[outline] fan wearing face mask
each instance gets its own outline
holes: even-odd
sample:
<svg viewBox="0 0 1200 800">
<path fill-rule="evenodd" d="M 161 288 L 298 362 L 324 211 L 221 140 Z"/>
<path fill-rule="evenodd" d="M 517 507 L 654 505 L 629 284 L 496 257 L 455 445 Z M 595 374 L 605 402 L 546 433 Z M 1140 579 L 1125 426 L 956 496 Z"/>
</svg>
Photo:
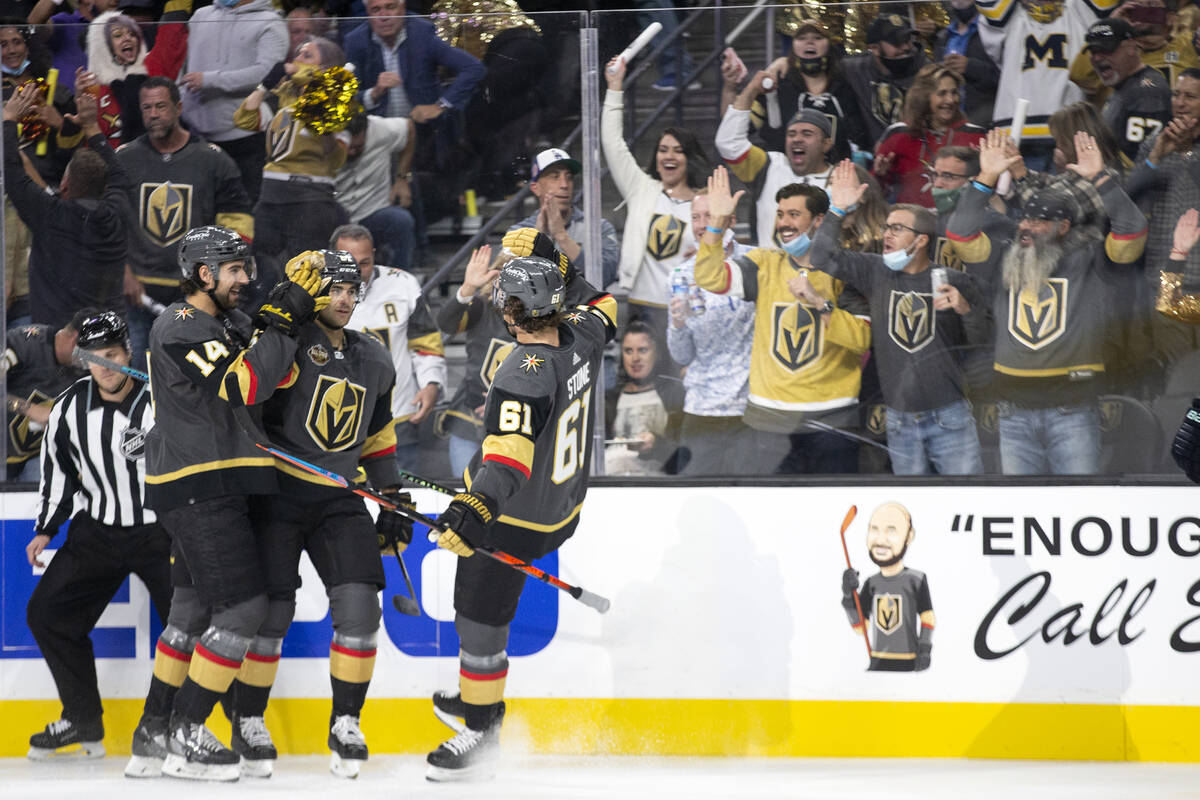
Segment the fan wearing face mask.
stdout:
<svg viewBox="0 0 1200 800">
<path fill-rule="evenodd" d="M 848 58 L 844 63 L 845 77 L 854 91 L 866 123 L 869 142 L 878 142 L 886 127 L 901 121 L 905 97 L 919 70 L 928 62 L 923 51 L 914 39 L 914 31 L 906 18 L 894 13 L 877 16 L 867 29 L 866 38 L 868 53 Z"/>
<path fill-rule="evenodd" d="M 965 398 L 966 381 L 962 363 L 974 350 L 990 346 L 991 318 L 987 300 L 967 273 L 947 269 L 946 282 L 935 288 L 930 271 L 937 235 L 937 216 L 923 207 L 906 204 L 893 205 L 886 221 L 883 256 L 842 250 L 839 246 L 839 232 L 846 213 L 857 205 L 866 188 L 847 161 L 835 167 L 830 190 L 831 207 L 812 244 L 811 259 L 834 277 L 861 291 L 868 299 L 872 322 L 872 345 L 887 410 L 887 438 L 894 474 L 977 474 L 983 471 L 978 435 L 969 403 Z"/>
<path fill-rule="evenodd" d="M 727 170 L 720 166 L 709 181 L 708 201 L 710 220 L 703 233 L 694 271 L 696 282 L 703 289 L 756 304 L 750 359 L 749 392 L 743 419 L 748 428 L 757 472 L 764 474 L 842 474 L 858 472 L 858 444 L 851 438 L 830 430 L 857 427 L 863 356 L 869 347 L 871 325 L 863 297 L 816 266 L 823 262 L 812 260 L 812 238 L 828 219 L 829 199 L 823 188 L 794 182 L 779 189 L 776 195 L 774 246 L 765 244 L 743 255 L 727 258 L 722 241 L 742 192 L 731 195 Z"/>
</svg>

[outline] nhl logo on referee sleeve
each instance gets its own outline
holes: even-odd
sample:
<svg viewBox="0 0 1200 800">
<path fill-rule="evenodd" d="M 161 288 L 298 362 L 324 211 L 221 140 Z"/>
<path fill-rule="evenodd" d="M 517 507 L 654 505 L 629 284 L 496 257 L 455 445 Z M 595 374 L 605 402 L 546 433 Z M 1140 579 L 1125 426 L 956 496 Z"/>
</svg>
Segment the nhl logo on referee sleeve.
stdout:
<svg viewBox="0 0 1200 800">
<path fill-rule="evenodd" d="M 121 431 L 121 452 L 127 460 L 134 461 L 144 458 L 144 451 L 146 435 L 146 431 L 136 427 L 130 426 Z"/>
</svg>

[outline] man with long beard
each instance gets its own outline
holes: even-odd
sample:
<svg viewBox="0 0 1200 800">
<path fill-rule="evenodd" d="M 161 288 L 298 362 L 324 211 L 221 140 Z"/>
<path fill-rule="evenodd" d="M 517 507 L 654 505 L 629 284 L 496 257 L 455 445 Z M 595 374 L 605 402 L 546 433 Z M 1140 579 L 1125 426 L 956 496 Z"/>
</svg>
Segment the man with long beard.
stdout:
<svg viewBox="0 0 1200 800">
<path fill-rule="evenodd" d="M 850 567 L 844 571 L 842 604 L 851 625 L 857 633 L 871 620 L 874 633 L 869 671 L 923 671 L 930 666 L 935 618 L 926 573 L 905 567 L 903 559 L 915 535 L 910 512 L 900 503 L 889 502 L 877 507 L 868 522 L 867 545 L 870 559 L 881 571 L 865 580 L 856 605 L 854 594 L 858 587 L 858 573 Z"/>
<path fill-rule="evenodd" d="M 1091 474 L 1099 469 L 1100 421 L 1097 397 L 1105 390 L 1105 344 L 1109 333 L 1121 322 L 1120 313 L 1132 313 L 1132 303 L 1119 293 L 1119 271 L 1134 264 L 1140 258 L 1146 238 L 1146 218 L 1106 170 L 1094 138 L 1080 131 L 1074 140 L 1079 162 L 1067 167 L 1096 185 L 1110 223 L 1110 231 L 1102 242 L 1072 226 L 1070 198 L 1059 189 L 1043 189 L 1026 199 L 1014 241 L 1001 260 L 1001 284 L 993 300 L 996 334 L 994 366 L 998 402 L 1001 463 L 1004 474 Z M 948 234 L 968 269 L 990 257 L 992 243 L 981 229 L 984 208 L 1001 173 L 1019 159 L 1005 154 L 1005 136 L 993 129 L 981 148 L 981 171 L 949 219 Z"/>
</svg>

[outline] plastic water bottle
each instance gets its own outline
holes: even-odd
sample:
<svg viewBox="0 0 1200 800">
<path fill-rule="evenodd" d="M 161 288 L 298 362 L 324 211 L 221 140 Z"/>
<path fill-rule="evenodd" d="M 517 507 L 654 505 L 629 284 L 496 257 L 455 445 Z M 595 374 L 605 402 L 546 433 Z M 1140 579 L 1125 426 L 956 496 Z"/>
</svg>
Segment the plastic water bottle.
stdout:
<svg viewBox="0 0 1200 800">
<path fill-rule="evenodd" d="M 677 268 L 672 271 L 671 290 L 671 294 L 672 298 L 684 298 L 688 297 L 689 291 L 689 283 L 686 277 L 680 269 Z"/>
<path fill-rule="evenodd" d="M 700 287 L 693 285 L 688 292 L 689 306 L 692 315 L 699 315 L 705 313 L 706 309 L 706 302 Z"/>
</svg>

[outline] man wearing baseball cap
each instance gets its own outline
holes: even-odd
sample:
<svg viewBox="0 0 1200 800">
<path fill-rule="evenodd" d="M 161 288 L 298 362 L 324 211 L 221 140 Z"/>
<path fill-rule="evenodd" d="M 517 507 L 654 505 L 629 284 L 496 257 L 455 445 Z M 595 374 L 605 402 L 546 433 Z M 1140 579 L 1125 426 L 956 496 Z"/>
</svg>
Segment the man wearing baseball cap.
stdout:
<svg viewBox="0 0 1200 800">
<path fill-rule="evenodd" d="M 532 227 L 552 238 L 557 248 L 566 255 L 582 273 L 586 270 L 587 257 L 583 250 L 585 234 L 584 217 L 582 210 L 574 205 L 575 181 L 581 170 L 581 164 L 562 149 L 551 148 L 542 151 L 534 158 L 529 188 L 540 203 L 537 212 L 510 227 L 508 231 Z M 617 280 L 620 245 L 614 227 L 609 221 L 601 219 L 602 267 L 602 287 Z"/>
<path fill-rule="evenodd" d="M 1080 131 L 1073 142 L 1079 159 L 1067 168 L 1094 184 L 1108 216 L 1109 232 L 1103 241 L 1089 234 L 1086 226 L 1073 226 L 1073 199 L 1060 187 L 1045 187 L 1024 199 L 1015 238 L 1001 257 L 1001 275 L 992 306 L 995 329 L 993 392 L 998 399 L 1001 466 L 1004 474 L 1094 474 L 1100 467 L 1100 419 L 1097 397 L 1106 389 L 1106 343 L 1134 311 L 1119 280 L 1143 255 L 1147 220 L 1105 166 L 1094 138 Z M 1001 174 L 1019 160 L 1006 154 L 1007 137 L 997 128 L 981 143 L 979 175 L 962 197 L 948 223 L 948 232 L 968 271 L 990 258 L 993 243 L 982 229 L 986 205 Z"/>
<path fill-rule="evenodd" d="M 905 96 L 919 69 L 928 62 L 923 51 L 914 40 L 914 32 L 906 17 L 894 13 L 877 16 L 868 27 L 866 37 L 868 53 L 845 59 L 843 71 L 857 98 L 867 125 L 870 141 L 877 142 L 885 129 L 895 122 L 900 121 Z"/>
<path fill-rule="evenodd" d="M 1113 133 L 1122 151 L 1131 159 L 1135 158 L 1143 140 L 1162 129 L 1171 118 L 1171 92 L 1162 73 L 1143 63 L 1133 27 L 1123 19 L 1110 17 L 1093 23 L 1087 31 L 1084 48 L 1100 81 L 1114 90 L 1100 112 L 1103 120 Z"/>
<path fill-rule="evenodd" d="M 768 151 L 750 143 L 749 136 L 751 107 L 756 97 L 763 92 L 762 83 L 764 78 L 773 77 L 769 71 L 759 71 L 749 82 L 726 111 L 716 133 L 717 150 L 735 176 L 752 189 L 755 213 L 752 222 L 756 245 L 766 248 L 777 246 L 773 238 L 775 226 L 776 194 L 782 187 L 794 183 L 811 184 L 826 190 L 832 167 L 827 158 L 834 144 L 832 121 L 828 115 L 811 108 L 800 108 L 786 124 L 784 152 Z"/>
</svg>

